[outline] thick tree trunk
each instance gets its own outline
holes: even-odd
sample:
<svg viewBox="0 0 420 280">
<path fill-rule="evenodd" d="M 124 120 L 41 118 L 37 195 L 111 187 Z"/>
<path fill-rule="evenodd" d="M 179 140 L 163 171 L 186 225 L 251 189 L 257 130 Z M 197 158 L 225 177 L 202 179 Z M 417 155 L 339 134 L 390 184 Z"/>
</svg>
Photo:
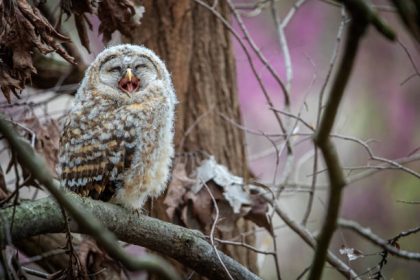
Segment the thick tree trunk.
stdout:
<svg viewBox="0 0 420 280">
<path fill-rule="evenodd" d="M 220 114 L 240 124 L 241 120 L 236 85 L 235 61 L 232 50 L 231 34 L 215 16 L 212 12 L 192 0 L 183 0 L 161 1 L 146 0 L 141 2 L 145 9 L 140 28 L 135 31 L 133 43 L 144 45 L 158 53 L 165 61 L 172 75 L 176 92 L 180 103 L 177 105 L 175 142 L 177 154 L 196 152 L 195 155 L 209 154 L 214 156 L 218 162 L 225 165 L 236 175 L 247 177 L 247 164 L 245 150 L 244 136 L 241 131 L 233 128 L 222 118 Z M 255 272 L 256 270 L 255 254 L 242 247 L 221 247 L 224 251 Z M 253 226 L 250 222 L 240 219 L 232 226 L 233 230 L 216 233 L 223 239 L 230 239 L 243 233 L 252 230 Z M 152 215 L 164 220 L 168 220 L 163 204 L 158 202 L 153 205 Z M 219 1 L 216 9 L 224 18 L 229 18 L 229 9 L 224 1 Z M 246 242 L 253 244 L 255 236 L 251 234 L 247 236 Z M 211 6 L 214 1 L 208 1 Z"/>
</svg>

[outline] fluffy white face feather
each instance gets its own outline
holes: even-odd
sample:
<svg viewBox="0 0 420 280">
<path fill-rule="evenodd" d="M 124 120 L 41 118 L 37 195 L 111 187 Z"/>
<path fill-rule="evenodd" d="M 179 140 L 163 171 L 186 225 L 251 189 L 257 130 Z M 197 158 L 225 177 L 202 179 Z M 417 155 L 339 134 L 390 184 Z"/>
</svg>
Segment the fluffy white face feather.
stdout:
<svg viewBox="0 0 420 280">
<path fill-rule="evenodd" d="M 145 47 L 126 44 L 112 47 L 105 50 L 99 55 L 88 69 L 84 81 L 87 85 L 95 87 L 89 89 L 98 89 L 102 94 L 121 102 L 129 102 L 141 99 L 141 92 L 147 89 L 147 87 L 154 83 L 159 82 L 163 83 L 163 86 L 168 89 L 167 94 L 173 104 L 176 104 L 176 97 L 174 93 L 173 87 L 169 73 L 161 59 L 153 52 Z M 127 90 L 122 83 L 124 78 L 127 78 L 128 71 L 131 72 L 132 78 L 134 82 L 132 90 Z"/>
<path fill-rule="evenodd" d="M 173 152 L 173 127 L 176 98 L 170 76 L 163 62 L 150 50 L 144 47 L 131 45 L 119 45 L 105 50 L 96 58 L 87 71 L 78 91 L 61 139 L 59 162 L 59 172 L 63 186 L 83 195 L 120 204 L 129 208 L 141 208 L 148 196 L 158 196 L 166 188 Z"/>
</svg>

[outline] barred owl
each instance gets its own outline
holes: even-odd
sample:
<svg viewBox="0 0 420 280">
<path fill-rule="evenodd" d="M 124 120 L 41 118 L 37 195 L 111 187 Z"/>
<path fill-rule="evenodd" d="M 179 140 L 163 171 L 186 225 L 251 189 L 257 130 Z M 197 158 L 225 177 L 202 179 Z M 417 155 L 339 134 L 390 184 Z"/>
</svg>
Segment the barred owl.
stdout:
<svg viewBox="0 0 420 280">
<path fill-rule="evenodd" d="M 173 132 L 174 110 L 176 99 L 170 76 L 163 62 L 150 50 L 144 47 L 126 44 L 109 48 L 100 53 L 88 69 L 77 92 L 73 106 L 66 122 L 60 143 L 58 172 L 63 186 L 82 195 L 118 204 L 131 209 L 140 209 L 148 197 L 158 196 L 165 188 L 168 179 L 173 149 Z"/>
</svg>

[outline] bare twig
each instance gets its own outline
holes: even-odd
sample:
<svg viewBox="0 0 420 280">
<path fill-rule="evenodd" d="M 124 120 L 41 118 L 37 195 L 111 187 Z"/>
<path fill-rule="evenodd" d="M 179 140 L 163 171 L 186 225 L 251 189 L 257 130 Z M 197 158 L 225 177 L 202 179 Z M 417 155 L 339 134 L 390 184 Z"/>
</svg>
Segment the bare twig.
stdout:
<svg viewBox="0 0 420 280">
<path fill-rule="evenodd" d="M 238 23 L 240 28 L 245 36 L 245 40 L 246 40 L 253 50 L 254 52 L 276 81 L 278 83 L 282 90 L 285 102 L 285 106 L 289 106 L 290 104 L 290 97 L 286 87 L 279 76 L 276 72 L 268 62 L 267 60 L 260 51 L 259 49 L 253 40 L 245 26 L 240 16 L 237 12 L 233 5 L 231 0 L 227 0 L 227 2 L 235 18 Z"/>
<path fill-rule="evenodd" d="M 316 245 L 316 240 L 312 235 L 307 229 L 290 218 L 285 211 L 284 211 L 278 206 L 276 202 L 269 198 L 264 196 L 267 202 L 269 202 L 275 211 L 278 216 L 287 224 L 289 228 L 295 232 L 306 244 L 315 249 Z M 338 270 L 341 274 L 347 278 L 358 279 L 357 275 L 351 268 L 332 253 L 328 250 L 326 258 L 327 262 Z"/>
<path fill-rule="evenodd" d="M 401 200 L 397 200 L 397 202 L 407 204 L 420 205 L 420 201 L 411 201 Z"/>
<path fill-rule="evenodd" d="M 232 241 L 219 239 L 218 238 L 214 238 L 214 240 L 222 244 L 224 244 L 236 246 L 241 246 L 250 250 L 257 253 L 267 255 L 273 255 L 276 253 L 272 251 L 267 251 L 261 250 L 244 242 L 242 239 L 241 242 Z M 253 232 L 255 232 L 254 230 Z"/>
<path fill-rule="evenodd" d="M 404 166 L 397 162 L 396 161 L 381 157 L 375 155 L 372 150 L 367 143 L 357 138 L 349 136 L 345 136 L 337 134 L 335 134 L 334 137 L 355 142 L 359 144 L 365 149 L 369 156 L 372 160 L 378 161 L 386 163 L 390 166 L 392 166 L 398 169 L 406 172 L 420 179 L 420 174 L 417 172 L 409 168 Z"/>
<path fill-rule="evenodd" d="M 292 86 L 293 74 L 292 62 L 287 40 L 284 29 L 285 29 L 285 25 L 281 22 L 276 10 L 275 4 L 274 0 L 271 0 L 271 12 L 275 25 L 277 33 L 278 41 L 284 57 L 284 61 L 286 72 L 286 83 L 285 87 L 288 93 L 292 92 L 291 91 Z"/>
<path fill-rule="evenodd" d="M 207 185 L 207 184 L 203 182 L 203 184 L 208 192 L 211 198 L 213 204 L 215 208 L 215 213 L 216 215 L 213 223 L 211 228 L 210 237 L 210 242 L 215 252 L 220 263 L 224 269 L 229 279 L 234 280 L 234 279 L 227 268 L 220 256 L 220 255 L 215 245 L 214 239 L 214 235 L 215 229 L 219 219 L 219 209 L 217 205 L 217 203 L 210 189 Z"/>
<path fill-rule="evenodd" d="M 296 13 L 299 8 L 304 4 L 307 3 L 306 0 L 297 0 L 293 5 L 292 7 L 284 18 L 282 22 L 281 23 L 281 27 L 282 25 L 283 29 L 287 26 L 293 17 Z"/>
<path fill-rule="evenodd" d="M 400 85 L 404 85 L 406 83 L 411 79 L 417 76 L 418 77 L 420 77 L 420 72 L 409 51 L 407 47 L 399 40 L 398 39 L 398 43 L 404 51 L 409 59 L 412 66 L 415 72 L 408 77 L 402 82 L 401 81 Z"/>
<path fill-rule="evenodd" d="M 347 229 L 351 230 L 376 245 L 389 252 L 394 256 L 405 259 L 410 260 L 420 261 L 420 252 L 412 252 L 399 249 L 391 244 L 397 242 L 401 238 L 413 234 L 420 232 L 420 226 L 407 231 L 402 232 L 395 237 L 389 240 L 383 239 L 374 233 L 368 228 L 365 228 L 359 224 L 354 221 L 342 219 L 339 219 L 338 224 L 341 228 Z"/>
<path fill-rule="evenodd" d="M 207 9 L 214 14 L 237 40 L 244 52 L 250 65 L 252 71 L 270 107 L 274 106 L 270 96 L 267 91 L 264 84 L 261 79 L 256 69 L 251 56 L 245 44 L 239 35 L 232 27 L 229 23 L 221 14 L 206 3 L 200 0 L 193 0 Z M 243 24 L 237 12 L 233 7 L 232 2 L 228 1 L 233 13 L 237 18 L 238 22 L 241 27 L 246 39 L 248 43 L 252 45 L 254 51 L 257 55 L 263 64 L 269 69 L 276 81 L 280 83 L 284 89 L 284 92 L 287 92 L 281 80 L 268 63 L 266 59 L 262 55 L 250 37 L 247 31 L 243 26 Z M 286 133 L 286 130 L 280 117 L 277 113 L 273 113 L 283 133 Z M 285 103 L 289 105 L 289 99 L 288 94 L 285 94 Z"/>
<path fill-rule="evenodd" d="M 335 230 L 341 201 L 341 197 L 342 191 L 346 183 L 345 177 L 334 145 L 329 138 L 345 88 L 351 72 L 361 38 L 367 27 L 368 22 L 361 16 L 353 12 L 353 16 L 345 43 L 344 55 L 341 61 L 328 98 L 324 112 L 314 138 L 314 142 L 320 149 L 327 167 L 330 186 L 330 190 L 329 195 L 325 219 L 323 223 L 320 235 L 318 239 L 317 248 L 315 252 L 308 280 L 317 280 L 321 278 L 330 241 Z"/>
<path fill-rule="evenodd" d="M 22 267 L 23 271 L 24 271 L 28 274 L 31 275 L 44 279 L 51 279 L 51 278 L 50 274 L 40 271 L 26 267 Z"/>
</svg>

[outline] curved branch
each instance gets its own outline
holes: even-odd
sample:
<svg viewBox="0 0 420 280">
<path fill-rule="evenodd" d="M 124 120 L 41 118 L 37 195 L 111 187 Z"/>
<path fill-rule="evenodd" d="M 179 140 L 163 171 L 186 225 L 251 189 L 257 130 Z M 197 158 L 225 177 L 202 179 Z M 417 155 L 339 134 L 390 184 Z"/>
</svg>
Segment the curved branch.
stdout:
<svg viewBox="0 0 420 280">
<path fill-rule="evenodd" d="M 394 246 L 390 244 L 389 240 L 385 240 L 380 237 L 373 232 L 368 228 L 362 227 L 361 225 L 354 221 L 343 219 L 339 219 L 338 224 L 341 227 L 345 229 L 351 230 L 362 237 L 385 250 L 389 252 L 394 256 L 409 260 L 420 261 L 420 252 L 412 252 L 399 249 Z M 412 230 L 407 233 L 415 233 L 420 232 L 420 227 L 417 227 Z"/>
<path fill-rule="evenodd" d="M 288 214 L 277 205 L 277 203 L 266 196 L 262 197 L 269 203 L 270 203 L 276 213 L 292 231 L 293 231 L 308 245 L 312 248 L 316 249 L 316 241 L 312 234 L 307 230 L 307 228 L 299 224 L 288 216 Z M 342 274 L 346 279 L 360 279 L 357 275 L 349 266 L 330 251 L 327 251 L 326 260 L 329 264 L 336 268 L 338 272 Z"/>
<path fill-rule="evenodd" d="M 338 214 L 341 203 L 342 191 L 346 184 L 346 179 L 337 152 L 336 148 L 330 138 L 330 134 L 333 127 L 344 92 L 351 73 L 358 49 L 360 41 L 368 25 L 368 21 L 364 18 L 365 14 L 360 15 L 350 9 L 352 19 L 345 42 L 345 47 L 342 59 L 339 66 L 338 71 L 332 85 L 331 91 L 326 103 L 325 111 L 323 113 L 321 120 L 314 137 L 314 142 L 320 149 L 327 167 L 330 187 L 326 215 L 318 240 L 308 280 L 317 280 L 321 278 L 330 242 L 337 225 Z"/>
<path fill-rule="evenodd" d="M 228 279 L 225 271 L 212 247 L 201 232 L 188 229 L 153 218 L 132 212 L 113 204 L 81 197 L 76 194 L 70 193 L 66 196 L 72 204 L 77 205 L 85 212 L 90 212 L 104 225 L 116 235 L 121 240 L 133 244 L 146 247 L 162 254 L 168 256 L 193 269 L 200 274 L 213 279 Z M 22 239 L 41 234 L 65 232 L 65 224 L 57 202 L 50 198 L 45 198 L 34 201 L 26 202 L 16 206 L 15 215 L 11 237 L 15 240 Z M 219 251 L 220 258 L 234 279 L 261 279 L 234 260 Z M 13 207 L 0 211 L 0 216 L 2 220 L 0 227 L 0 244 L 5 242 L 4 227 L 12 221 Z M 71 231 L 79 233 L 88 233 L 88 229 L 71 222 Z"/>
</svg>

